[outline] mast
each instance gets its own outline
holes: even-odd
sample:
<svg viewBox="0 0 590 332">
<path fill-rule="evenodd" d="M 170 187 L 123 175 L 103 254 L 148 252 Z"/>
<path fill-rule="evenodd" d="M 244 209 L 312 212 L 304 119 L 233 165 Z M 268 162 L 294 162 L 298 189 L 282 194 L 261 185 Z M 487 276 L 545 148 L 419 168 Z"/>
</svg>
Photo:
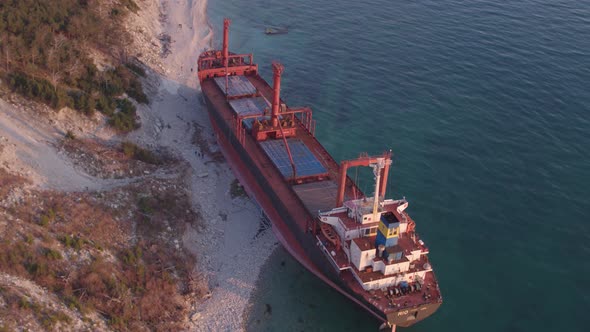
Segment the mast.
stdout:
<svg viewBox="0 0 590 332">
<path fill-rule="evenodd" d="M 284 70 L 284 66 L 277 62 L 273 62 L 272 66 L 273 70 L 273 96 L 272 107 L 271 120 L 271 124 L 273 128 L 277 127 L 279 122 L 278 119 L 279 110 L 280 102 L 280 94 L 281 76 Z"/>
<path fill-rule="evenodd" d="M 373 164 L 369 165 L 373 168 L 373 172 L 375 176 L 376 184 L 375 182 L 375 187 L 373 207 L 373 221 L 376 221 L 378 216 L 378 209 L 380 189 L 380 181 L 382 169 L 385 167 L 385 159 L 383 158 L 377 158 L 377 162 Z"/>
<path fill-rule="evenodd" d="M 223 58 L 222 57 L 223 62 L 223 66 L 225 69 L 225 95 L 228 96 L 229 74 L 228 68 L 229 64 L 229 49 L 228 51 L 229 45 L 229 28 L 231 24 L 231 20 L 228 18 L 224 18 L 224 22 L 223 43 L 223 50 L 222 48 L 223 56 L 222 54 Z"/>
<path fill-rule="evenodd" d="M 223 66 L 227 68 L 228 67 L 229 51 L 228 49 L 229 45 L 229 28 L 231 24 L 231 20 L 228 18 L 224 18 L 224 22 L 223 43 L 223 50 L 222 48 L 223 56 Z"/>
</svg>

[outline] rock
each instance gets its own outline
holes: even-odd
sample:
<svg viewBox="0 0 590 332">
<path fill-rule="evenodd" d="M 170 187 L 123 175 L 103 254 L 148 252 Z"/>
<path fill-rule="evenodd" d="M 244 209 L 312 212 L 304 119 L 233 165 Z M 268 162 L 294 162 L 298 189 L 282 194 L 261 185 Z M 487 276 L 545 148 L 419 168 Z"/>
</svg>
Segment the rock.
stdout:
<svg viewBox="0 0 590 332">
<path fill-rule="evenodd" d="M 198 177 L 203 178 L 208 177 L 209 173 L 208 175 L 208 172 L 203 172 L 205 173 L 200 173 L 198 176 Z"/>
<path fill-rule="evenodd" d="M 194 322 L 198 321 L 201 316 L 201 313 L 197 312 L 193 314 L 192 314 L 190 319 Z"/>
</svg>

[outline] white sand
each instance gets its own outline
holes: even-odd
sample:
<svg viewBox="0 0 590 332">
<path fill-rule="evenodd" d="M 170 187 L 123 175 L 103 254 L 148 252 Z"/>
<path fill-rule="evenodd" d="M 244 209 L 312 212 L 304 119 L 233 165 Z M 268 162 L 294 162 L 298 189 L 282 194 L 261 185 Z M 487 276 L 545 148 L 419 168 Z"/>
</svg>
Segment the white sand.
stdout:
<svg viewBox="0 0 590 332">
<path fill-rule="evenodd" d="M 160 83 L 149 107 L 140 107 L 140 114 L 145 125 L 137 132 L 132 135 L 133 139 L 148 145 L 157 145 L 169 147 L 189 162 L 193 170 L 191 181 L 194 206 L 202 211 L 207 226 L 200 232 L 191 228 L 184 237 L 184 245 L 197 255 L 199 263 L 198 269 L 209 281 L 212 293 L 210 298 L 195 306 L 191 318 L 191 331 L 244 331 L 244 314 L 261 266 L 278 243 L 269 229 L 256 238 L 260 222 L 260 211 L 249 199 L 231 199 L 229 193 L 230 183 L 234 178 L 227 164 L 205 163 L 207 159 L 197 156 L 198 147 L 191 143 L 196 123 L 204 130 L 203 137 L 209 138 L 211 149 L 216 149 L 211 127 L 199 91 L 196 69 L 197 56 L 211 43 L 212 33 L 208 26 L 206 16 L 206 0 L 159 0 L 159 9 L 165 18 L 158 29 L 153 29 L 152 34 L 167 33 L 173 38 L 172 53 L 162 60 L 162 70 L 165 74 Z M 156 11 L 148 8 L 144 13 L 140 12 L 142 20 L 156 20 L 153 16 Z M 227 215 L 226 221 L 220 215 Z"/>
</svg>

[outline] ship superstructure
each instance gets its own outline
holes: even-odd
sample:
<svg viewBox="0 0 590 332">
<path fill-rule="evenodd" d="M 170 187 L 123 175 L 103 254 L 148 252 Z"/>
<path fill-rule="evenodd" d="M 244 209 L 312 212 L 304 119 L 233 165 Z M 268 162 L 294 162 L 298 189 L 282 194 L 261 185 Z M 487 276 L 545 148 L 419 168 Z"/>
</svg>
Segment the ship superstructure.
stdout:
<svg viewBox="0 0 590 332">
<path fill-rule="evenodd" d="M 233 54 L 228 51 L 230 21 L 225 19 L 222 51 L 207 51 L 200 55 L 198 62 L 198 74 L 210 118 L 223 154 L 251 198 L 259 204 L 272 223 L 274 232 L 285 248 L 305 267 L 329 285 L 390 326 L 408 326 L 432 314 L 443 303 L 437 282 L 427 257 L 428 249 L 415 231 L 415 224 L 406 211 L 408 203 L 405 199 L 397 200 L 385 199 L 387 179 L 391 162 L 391 151 L 375 157 L 363 155 L 356 159 L 337 163 L 314 136 L 315 124 L 310 107 L 289 107 L 280 97 L 281 76 L 285 68 L 280 63 L 273 63 L 273 88 L 260 76 L 252 54 Z M 375 177 L 375 193 L 367 198 L 347 174 L 349 167 L 372 166 Z"/>
</svg>

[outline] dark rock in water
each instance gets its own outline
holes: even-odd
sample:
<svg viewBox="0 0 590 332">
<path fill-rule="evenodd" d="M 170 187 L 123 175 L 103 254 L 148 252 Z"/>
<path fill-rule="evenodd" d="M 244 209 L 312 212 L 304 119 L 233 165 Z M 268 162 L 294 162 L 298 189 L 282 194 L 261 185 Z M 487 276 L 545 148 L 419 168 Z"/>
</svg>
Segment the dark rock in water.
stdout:
<svg viewBox="0 0 590 332">
<path fill-rule="evenodd" d="M 266 307 L 265 314 L 272 315 L 272 309 L 271 305 L 267 303 L 268 304 L 265 304 Z"/>
<path fill-rule="evenodd" d="M 265 29 L 265 34 L 269 35 L 280 34 L 284 34 L 288 33 L 288 28 L 284 27 L 280 28 L 271 27 L 269 27 Z"/>
<path fill-rule="evenodd" d="M 285 264 L 286 264 L 284 260 L 282 261 L 281 262 L 281 266 L 285 266 Z"/>
</svg>

